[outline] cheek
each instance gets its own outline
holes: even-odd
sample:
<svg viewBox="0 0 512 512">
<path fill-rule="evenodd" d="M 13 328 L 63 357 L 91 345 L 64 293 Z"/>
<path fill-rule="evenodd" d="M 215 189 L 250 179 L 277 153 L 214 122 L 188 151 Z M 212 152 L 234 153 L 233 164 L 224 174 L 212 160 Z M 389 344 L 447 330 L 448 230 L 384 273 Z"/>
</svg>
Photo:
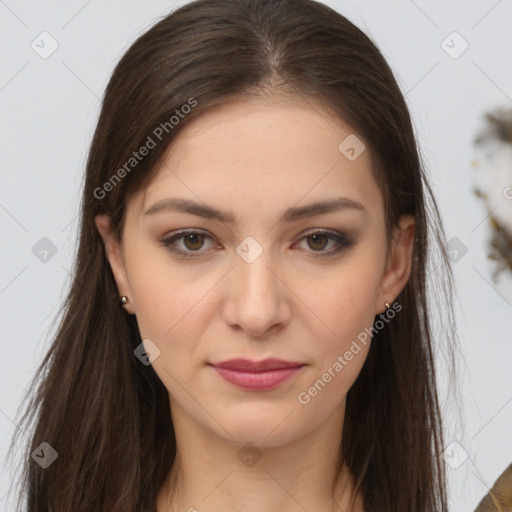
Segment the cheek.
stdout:
<svg viewBox="0 0 512 512">
<path fill-rule="evenodd" d="M 315 337 L 315 348 L 319 362 L 315 378 L 319 379 L 317 388 L 321 389 L 324 384 L 336 392 L 330 393 L 322 393 L 322 400 L 334 403 L 347 393 L 359 374 L 368 353 L 371 341 L 371 330 L 375 317 L 375 306 L 379 269 L 369 261 L 364 265 L 361 259 L 355 264 L 342 269 L 329 280 L 329 285 L 324 287 L 315 306 L 317 314 L 328 328 L 321 327 L 322 335 Z"/>
<path fill-rule="evenodd" d="M 139 280 L 135 290 L 137 301 L 137 322 L 141 339 L 150 339 L 159 349 L 159 356 L 151 362 L 153 369 L 168 391 L 181 403 L 186 403 L 190 398 L 189 393 L 200 395 L 202 387 L 193 377 L 195 364 L 195 353 L 204 329 L 203 325 L 208 315 L 204 302 L 209 288 L 194 281 L 194 291 L 190 292 L 192 286 L 189 281 L 182 276 L 176 277 L 158 275 L 156 280 L 153 271 L 144 274 L 145 279 Z"/>
<path fill-rule="evenodd" d="M 143 240 L 139 242 L 135 239 L 128 244 L 125 259 L 125 263 L 131 292 L 133 296 L 134 306 L 136 310 L 136 316 L 140 332 L 142 338 L 160 339 L 162 329 L 167 329 L 171 328 L 169 312 L 173 310 L 172 303 L 175 294 L 170 292 L 175 286 L 159 258 L 159 250 L 147 246 L 148 242 Z"/>
<path fill-rule="evenodd" d="M 199 282 L 194 283 L 195 289 L 192 293 L 188 288 L 188 284 L 175 279 L 167 280 L 161 278 L 154 281 L 148 278 L 138 286 L 134 288 L 137 299 L 137 320 L 141 336 L 151 338 L 160 344 L 165 344 L 184 335 L 190 340 L 194 339 L 194 326 L 197 326 L 197 316 L 202 310 L 201 298 L 205 293 L 201 293 L 202 289 Z"/>
<path fill-rule="evenodd" d="M 342 348 L 361 332 L 373 325 L 375 314 L 375 306 L 378 289 L 379 270 L 373 261 L 373 267 L 370 262 L 365 266 L 363 260 L 358 260 L 355 264 L 348 266 L 333 274 L 324 287 L 322 293 L 318 293 L 319 298 L 315 305 L 319 315 L 330 329 L 325 331 L 331 334 L 323 336 L 323 340 L 331 340 L 327 345 L 336 348 Z"/>
<path fill-rule="evenodd" d="M 211 306 L 212 292 L 219 277 L 216 273 L 201 271 L 193 265 L 178 265 L 169 261 L 164 248 L 144 250 L 135 248 L 127 261 L 127 268 L 130 279 L 130 288 L 134 296 L 138 328 L 142 339 L 148 338 L 156 344 L 164 357 L 154 362 L 155 370 L 172 351 L 172 366 L 179 368 L 190 365 L 190 356 L 194 351 L 197 343 L 216 310 Z"/>
</svg>

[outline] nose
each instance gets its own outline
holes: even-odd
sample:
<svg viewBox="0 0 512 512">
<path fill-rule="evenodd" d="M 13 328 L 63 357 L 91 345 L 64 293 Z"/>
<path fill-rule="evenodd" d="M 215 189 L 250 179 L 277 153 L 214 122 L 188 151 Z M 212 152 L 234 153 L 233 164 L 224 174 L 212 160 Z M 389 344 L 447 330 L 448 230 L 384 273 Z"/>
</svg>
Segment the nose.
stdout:
<svg viewBox="0 0 512 512">
<path fill-rule="evenodd" d="M 286 282 L 286 275 L 272 264 L 271 249 L 265 249 L 252 261 L 236 254 L 234 261 L 234 267 L 229 274 L 224 311 L 225 322 L 232 327 L 245 331 L 250 337 L 263 338 L 286 326 L 291 319 L 290 289 Z"/>
</svg>

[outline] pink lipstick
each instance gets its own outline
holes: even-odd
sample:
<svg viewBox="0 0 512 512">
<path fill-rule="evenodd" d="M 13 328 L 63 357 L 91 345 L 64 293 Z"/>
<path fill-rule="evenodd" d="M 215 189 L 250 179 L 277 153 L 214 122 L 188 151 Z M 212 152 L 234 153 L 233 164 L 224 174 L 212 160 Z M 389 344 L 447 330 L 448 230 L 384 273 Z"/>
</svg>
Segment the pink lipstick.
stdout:
<svg viewBox="0 0 512 512">
<path fill-rule="evenodd" d="M 286 361 L 274 358 L 270 358 L 260 361 L 253 361 L 246 359 L 234 359 L 218 363 L 211 364 L 220 376 L 230 383 L 245 389 L 258 391 L 269 390 L 276 388 L 282 383 L 292 377 L 305 365 L 302 363 Z"/>
</svg>

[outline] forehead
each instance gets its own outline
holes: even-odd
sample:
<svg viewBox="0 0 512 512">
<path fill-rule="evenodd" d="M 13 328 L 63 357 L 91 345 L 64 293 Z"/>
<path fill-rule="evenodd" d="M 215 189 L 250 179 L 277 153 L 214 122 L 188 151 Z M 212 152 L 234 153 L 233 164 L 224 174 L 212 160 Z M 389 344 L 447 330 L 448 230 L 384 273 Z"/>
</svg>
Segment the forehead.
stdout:
<svg viewBox="0 0 512 512">
<path fill-rule="evenodd" d="M 379 206 L 380 193 L 372 175 L 370 158 L 363 142 L 349 125 L 331 115 L 321 104 L 310 101 L 273 101 L 253 99 L 236 101 L 216 108 L 194 119 L 179 132 L 168 149 L 158 172 L 138 199 L 138 209 L 145 211 L 155 203 L 167 197 L 182 197 L 220 206 L 232 205 L 231 211 L 238 207 L 259 212 L 275 207 L 281 211 L 285 202 L 287 207 L 300 202 L 307 203 L 342 195 L 361 202 Z M 347 140 L 357 151 L 355 160 L 352 153 L 346 153 Z"/>
</svg>

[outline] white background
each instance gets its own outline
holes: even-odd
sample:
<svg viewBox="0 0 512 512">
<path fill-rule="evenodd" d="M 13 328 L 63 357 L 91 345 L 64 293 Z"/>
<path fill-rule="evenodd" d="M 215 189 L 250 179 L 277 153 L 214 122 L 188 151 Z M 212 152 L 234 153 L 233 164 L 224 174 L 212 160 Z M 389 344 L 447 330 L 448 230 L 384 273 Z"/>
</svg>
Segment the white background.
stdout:
<svg viewBox="0 0 512 512">
<path fill-rule="evenodd" d="M 30 2 L 23 0 L 0 0 L 0 177 L 0 226 L 3 239 L 0 264 L 0 311 L 2 321 L 0 394 L 0 452 L 2 463 L 0 490 L 0 510 L 11 510 L 11 500 L 6 498 L 13 475 L 3 461 L 16 426 L 17 411 L 33 373 L 50 343 L 49 327 L 64 297 L 75 248 L 79 196 L 86 156 L 104 89 L 114 66 L 137 36 L 180 3 L 155 0 L 144 2 L 112 0 Z M 453 405 L 443 404 L 447 414 L 447 444 L 457 440 L 456 457 L 470 456 L 456 469 L 449 468 L 452 512 L 472 511 L 500 473 L 512 462 L 512 296 L 495 287 L 491 279 L 491 266 L 486 256 L 490 230 L 483 205 L 472 193 L 472 139 L 482 125 L 482 113 L 496 107 L 512 108 L 512 1 L 442 0 L 326 1 L 367 33 L 382 51 L 395 73 L 411 109 L 421 148 L 444 219 L 448 238 L 457 237 L 469 250 L 454 266 L 458 291 L 457 318 L 463 357 L 458 383 L 462 394 L 463 419 L 458 422 Z M 43 31 L 48 31 L 60 46 L 48 59 L 42 59 L 30 46 Z M 456 59 L 448 55 L 440 44 L 455 30 L 469 43 L 468 49 Z M 57 246 L 57 254 L 44 264 L 31 251 L 40 238 L 47 237 Z M 443 376 L 440 386 L 444 397 L 445 381 Z M 455 52 L 461 41 L 454 40 Z"/>
</svg>

